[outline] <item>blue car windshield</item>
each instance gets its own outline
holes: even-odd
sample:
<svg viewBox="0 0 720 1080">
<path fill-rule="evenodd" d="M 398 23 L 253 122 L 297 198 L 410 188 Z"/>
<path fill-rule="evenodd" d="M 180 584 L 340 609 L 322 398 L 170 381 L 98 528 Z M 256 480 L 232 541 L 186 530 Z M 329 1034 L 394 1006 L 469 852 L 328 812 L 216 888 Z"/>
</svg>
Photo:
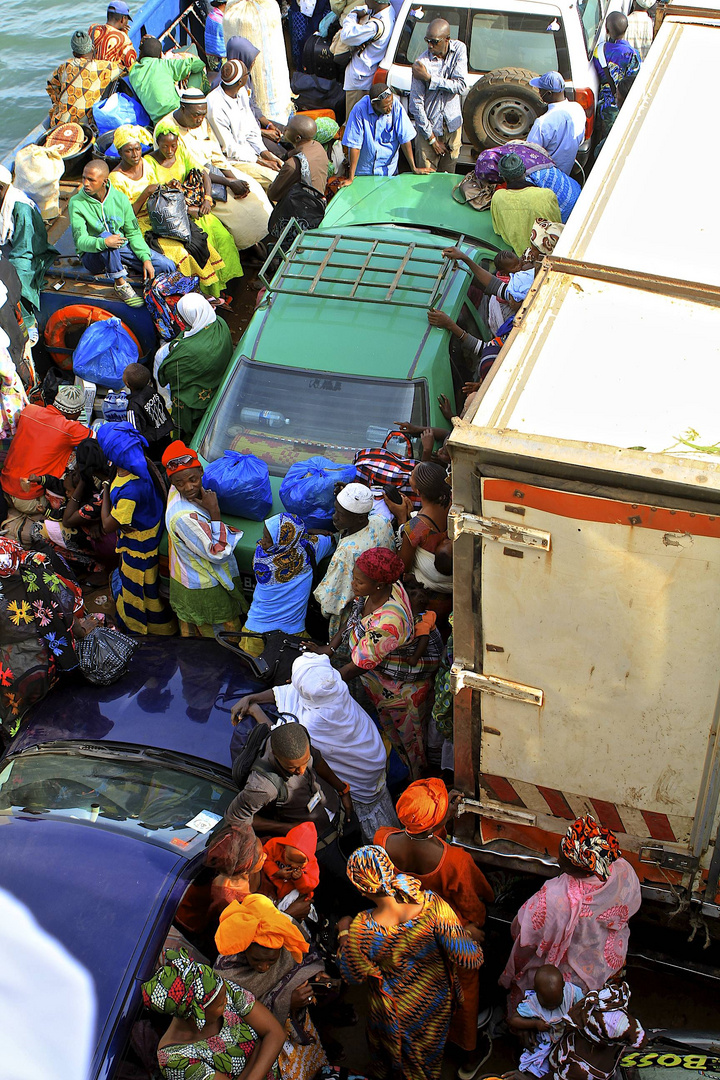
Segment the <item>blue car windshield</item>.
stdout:
<svg viewBox="0 0 720 1080">
<path fill-rule="evenodd" d="M 222 822 L 223 813 L 235 794 L 232 788 L 205 776 L 179 770 L 167 764 L 146 758 L 127 760 L 120 755 L 85 754 L 41 749 L 24 753 L 8 760 L 0 772 L 0 817 L 10 814 L 79 820 L 94 827 L 123 832 L 189 854 L 188 847 L 203 846 L 208 834 Z"/>
<path fill-rule="evenodd" d="M 338 463 L 352 463 L 357 449 L 380 446 L 399 421 L 408 421 L 421 426 L 426 425 L 425 384 L 421 381 L 379 379 L 310 371 L 251 362 L 243 358 L 221 396 L 199 448 L 200 453 L 208 462 L 217 459 L 228 449 L 257 455 L 267 462 L 271 475 L 284 476 L 291 464 L 315 455 L 322 455 Z"/>
</svg>

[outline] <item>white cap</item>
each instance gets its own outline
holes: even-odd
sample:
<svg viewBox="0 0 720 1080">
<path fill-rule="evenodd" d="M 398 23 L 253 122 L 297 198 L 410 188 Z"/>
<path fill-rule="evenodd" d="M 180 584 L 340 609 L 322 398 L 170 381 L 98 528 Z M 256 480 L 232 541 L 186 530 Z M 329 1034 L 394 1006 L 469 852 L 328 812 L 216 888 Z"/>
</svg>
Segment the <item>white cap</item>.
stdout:
<svg viewBox="0 0 720 1080">
<path fill-rule="evenodd" d="M 359 515 L 368 514 L 373 507 L 374 501 L 373 495 L 369 488 L 359 483 L 354 482 L 346 485 L 337 496 L 337 501 L 345 510 Z"/>
</svg>

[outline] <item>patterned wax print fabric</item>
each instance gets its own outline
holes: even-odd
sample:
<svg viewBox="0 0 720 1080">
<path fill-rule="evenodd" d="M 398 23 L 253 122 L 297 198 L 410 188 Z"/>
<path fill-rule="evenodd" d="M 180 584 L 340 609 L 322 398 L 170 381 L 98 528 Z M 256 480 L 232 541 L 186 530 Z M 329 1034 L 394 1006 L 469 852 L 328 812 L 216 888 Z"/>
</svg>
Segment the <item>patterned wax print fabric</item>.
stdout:
<svg viewBox="0 0 720 1080">
<path fill-rule="evenodd" d="M 128 34 L 124 31 L 108 24 L 95 24 L 89 28 L 88 33 L 93 43 L 95 60 L 114 61 L 124 68 L 129 70 L 137 58 L 137 53 Z"/>
<path fill-rule="evenodd" d="M 483 963 L 481 948 L 465 934 L 455 914 L 446 902 L 431 892 L 426 892 L 423 910 L 416 917 L 395 927 L 384 927 L 375 922 L 369 910 L 354 918 L 339 960 L 342 977 L 349 983 L 368 982 L 369 1011 L 367 1025 L 367 1036 L 376 1075 L 393 1080 L 440 1080 L 443 1054 L 449 1029 L 453 999 L 459 997 L 455 967 L 478 969 Z"/>
<path fill-rule="evenodd" d="M 255 1003 L 255 997 L 233 982 L 225 981 L 227 998 L 223 1016 L 223 1024 L 218 1035 L 192 1043 L 164 1046 L 158 1050 L 158 1061 L 162 1075 L 168 1080 L 211 1080 L 218 1073 L 234 1078 L 241 1076 L 258 1041 L 258 1035 L 245 1019 Z M 267 1080 L 276 1080 L 280 1075 L 276 1065 L 267 1075 Z"/>
<path fill-rule="evenodd" d="M 625 859 L 619 858 L 612 865 L 606 883 L 591 874 L 581 877 L 564 874 L 549 881 L 522 906 L 511 927 L 514 944 L 508 963 L 500 978 L 501 985 L 511 989 L 509 1006 L 514 1009 L 526 990 L 532 988 L 537 968 L 548 963 L 557 966 L 566 978 L 586 991 L 601 988 L 609 977 L 622 968 L 626 958 L 629 936 L 628 920 L 639 909 L 641 901 L 640 885 L 635 871 Z"/>
<path fill-rule="evenodd" d="M 475 167 L 475 174 L 478 180 L 497 185 L 501 180 L 498 168 L 498 163 L 501 157 L 511 153 L 517 154 L 524 163 L 528 179 L 538 170 L 546 169 L 554 166 L 554 161 L 540 146 L 517 140 L 512 140 L 502 145 L 484 150 L 478 156 Z"/>
<path fill-rule="evenodd" d="M 185 1020 L 191 1019 L 201 1031 L 205 1023 L 205 1009 L 215 998 L 222 988 L 223 980 L 208 966 L 192 959 L 185 947 L 178 950 L 169 949 L 164 952 L 164 964 L 142 987 L 143 1000 L 147 1006 L 157 1012 Z"/>
<path fill-rule="evenodd" d="M 30 707 L 42 699 L 57 681 L 60 672 L 73 670 L 78 666 L 72 631 L 73 616 L 84 612 L 82 593 L 63 560 L 55 553 L 26 551 L 9 538 L 0 538 L 0 690 L 0 722 L 6 735 L 13 736 Z"/>
<path fill-rule="evenodd" d="M 624 78 L 636 75 L 640 68 L 640 58 L 638 54 L 627 41 L 621 40 L 613 42 L 606 41 L 597 45 L 593 54 L 593 62 L 600 81 L 598 93 L 598 113 L 601 127 L 600 136 L 607 135 L 618 113 L 618 108 L 615 98 L 616 88 Z"/>
<path fill-rule="evenodd" d="M 550 1073 L 559 1080 L 609 1080 L 614 1074 L 620 1059 L 626 1050 L 640 1047 L 645 1039 L 645 1031 L 637 1019 L 629 1013 L 630 991 L 625 981 L 604 986 L 599 990 L 588 993 L 578 1006 L 579 1018 L 574 1022 L 566 1021 L 565 1031 L 550 1053 Z"/>
<path fill-rule="evenodd" d="M 146 284 L 144 292 L 145 304 L 149 311 L 160 339 L 165 342 L 170 341 L 185 329 L 185 325 L 176 312 L 177 302 L 188 293 L 197 291 L 199 284 L 199 276 L 186 276 L 180 271 L 156 275 L 152 281 Z"/>
<path fill-rule="evenodd" d="M 307 606 L 313 579 L 313 567 L 330 553 L 333 543 L 330 537 L 308 533 L 299 517 L 288 513 L 282 513 L 266 520 L 265 524 L 273 542 L 266 552 L 258 541 L 253 563 L 257 583 L 246 622 L 246 629 L 257 634 L 279 629 L 294 634 L 304 633 Z"/>
<path fill-rule="evenodd" d="M 562 224 L 566 222 L 581 192 L 580 184 L 574 179 L 557 167 L 555 166 L 534 171 L 528 179 L 536 187 L 548 189 L 554 193 L 558 201 Z"/>
<path fill-rule="evenodd" d="M 111 513 L 120 524 L 117 534 L 116 549 L 120 562 L 116 572 L 119 588 L 114 590 L 119 628 L 132 633 L 165 636 L 175 634 L 176 626 L 172 614 L 160 595 L 159 566 L 159 545 L 163 530 L 163 505 L 151 479 L 128 473 L 114 479 L 110 489 Z"/>
<path fill-rule="evenodd" d="M 446 643 L 444 655 L 435 678 L 434 698 L 432 710 L 432 719 L 436 726 L 438 731 L 445 739 L 452 740 L 453 736 L 453 705 L 454 697 L 450 684 L 450 672 L 453 662 L 453 613 L 449 617 L 451 632 Z"/>
<path fill-rule="evenodd" d="M 19 415 L 28 403 L 28 399 L 22 382 L 8 350 L 2 343 L 2 331 L 0 331 L 0 438 L 9 440 L 15 433 Z"/>
<path fill-rule="evenodd" d="M 352 576 L 355 563 L 359 555 L 365 551 L 377 547 L 388 548 L 394 551 L 395 545 L 392 524 L 380 515 L 374 514 L 369 517 L 367 526 L 357 532 L 341 537 L 323 579 L 313 593 L 321 607 L 323 615 L 329 619 L 328 639 L 332 640 L 341 627 L 343 613 L 354 598 L 352 587 Z"/>
<path fill-rule="evenodd" d="M 431 634 L 426 653 L 414 666 L 409 663 L 407 654 L 414 651 L 414 622 L 407 594 L 399 582 L 394 585 L 388 601 L 379 609 L 365 618 L 362 614 L 364 599 L 357 598 L 351 608 L 345 633 L 354 663 L 362 669 L 361 679 L 366 692 L 377 711 L 382 731 L 407 763 L 413 780 L 417 779 L 425 762 L 423 727 L 431 708 L 434 677 L 440 662 L 442 641 L 437 630 Z"/>
<path fill-rule="evenodd" d="M 590 871 L 603 881 L 607 881 L 611 865 L 621 854 L 617 838 L 611 830 L 600 824 L 591 815 L 586 814 L 571 825 L 561 843 L 561 849 L 566 858 L 579 868 Z"/>
<path fill-rule="evenodd" d="M 123 70 L 122 66 L 114 60 L 94 59 L 87 57 L 74 57 L 60 65 L 51 76 L 47 84 L 47 92 L 51 100 L 50 125 L 69 123 L 89 123 L 88 114 L 92 106 L 99 101 L 104 91 L 112 81 L 120 77 Z"/>
</svg>

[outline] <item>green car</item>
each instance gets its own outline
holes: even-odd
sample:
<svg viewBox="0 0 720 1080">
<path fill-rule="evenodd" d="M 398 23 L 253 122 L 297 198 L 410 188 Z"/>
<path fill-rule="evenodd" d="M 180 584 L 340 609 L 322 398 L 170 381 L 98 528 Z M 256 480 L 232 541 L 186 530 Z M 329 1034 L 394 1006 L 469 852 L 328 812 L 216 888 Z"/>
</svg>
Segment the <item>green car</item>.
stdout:
<svg viewBox="0 0 720 1080">
<path fill-rule="evenodd" d="M 192 441 L 205 463 L 217 459 L 227 449 L 253 453 L 268 463 L 274 498 L 273 514 L 283 510 L 277 491 L 289 466 L 317 454 L 339 463 L 351 463 L 358 448 L 378 447 L 400 421 L 439 427 L 445 425 L 438 406 L 439 394 L 454 399 L 448 333 L 428 325 L 427 311 L 432 305 L 458 319 L 472 279 L 442 256 L 442 248 L 456 244 L 477 259 L 491 257 L 504 246 L 492 228 L 489 211 L 479 212 L 451 198 L 457 178 L 449 174 L 391 177 L 361 177 L 340 191 L 330 204 L 321 227 L 298 235 L 271 280 L 261 275 L 267 289 L 235 351 L 223 381 Z M 245 533 L 235 549 L 241 571 L 249 575 L 262 522 L 227 519 Z"/>
</svg>

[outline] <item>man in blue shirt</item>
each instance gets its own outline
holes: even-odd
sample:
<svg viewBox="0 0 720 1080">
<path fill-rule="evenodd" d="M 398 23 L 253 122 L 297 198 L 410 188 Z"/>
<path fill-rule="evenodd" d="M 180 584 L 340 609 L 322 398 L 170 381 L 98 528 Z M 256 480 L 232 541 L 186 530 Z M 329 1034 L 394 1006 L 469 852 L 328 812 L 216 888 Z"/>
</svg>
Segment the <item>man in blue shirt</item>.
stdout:
<svg viewBox="0 0 720 1080">
<path fill-rule="evenodd" d="M 361 99 L 353 108 L 347 120 L 343 142 L 348 149 L 349 171 L 348 183 L 352 182 L 356 175 L 380 175 L 391 176 L 397 173 L 399 150 L 403 152 L 413 173 L 428 173 L 432 169 L 417 167 L 414 160 L 412 144 L 416 131 L 404 108 L 385 84 L 375 84 L 370 88 L 369 95 Z"/>
<path fill-rule="evenodd" d="M 583 107 L 577 102 L 567 100 L 565 92 L 565 80 L 559 72 L 551 71 L 530 80 L 530 85 L 538 89 L 541 97 L 547 106 L 547 112 L 537 117 L 527 137 L 527 141 L 542 146 L 558 168 L 569 175 L 573 167 L 578 150 L 585 138 L 586 115 Z"/>
</svg>

